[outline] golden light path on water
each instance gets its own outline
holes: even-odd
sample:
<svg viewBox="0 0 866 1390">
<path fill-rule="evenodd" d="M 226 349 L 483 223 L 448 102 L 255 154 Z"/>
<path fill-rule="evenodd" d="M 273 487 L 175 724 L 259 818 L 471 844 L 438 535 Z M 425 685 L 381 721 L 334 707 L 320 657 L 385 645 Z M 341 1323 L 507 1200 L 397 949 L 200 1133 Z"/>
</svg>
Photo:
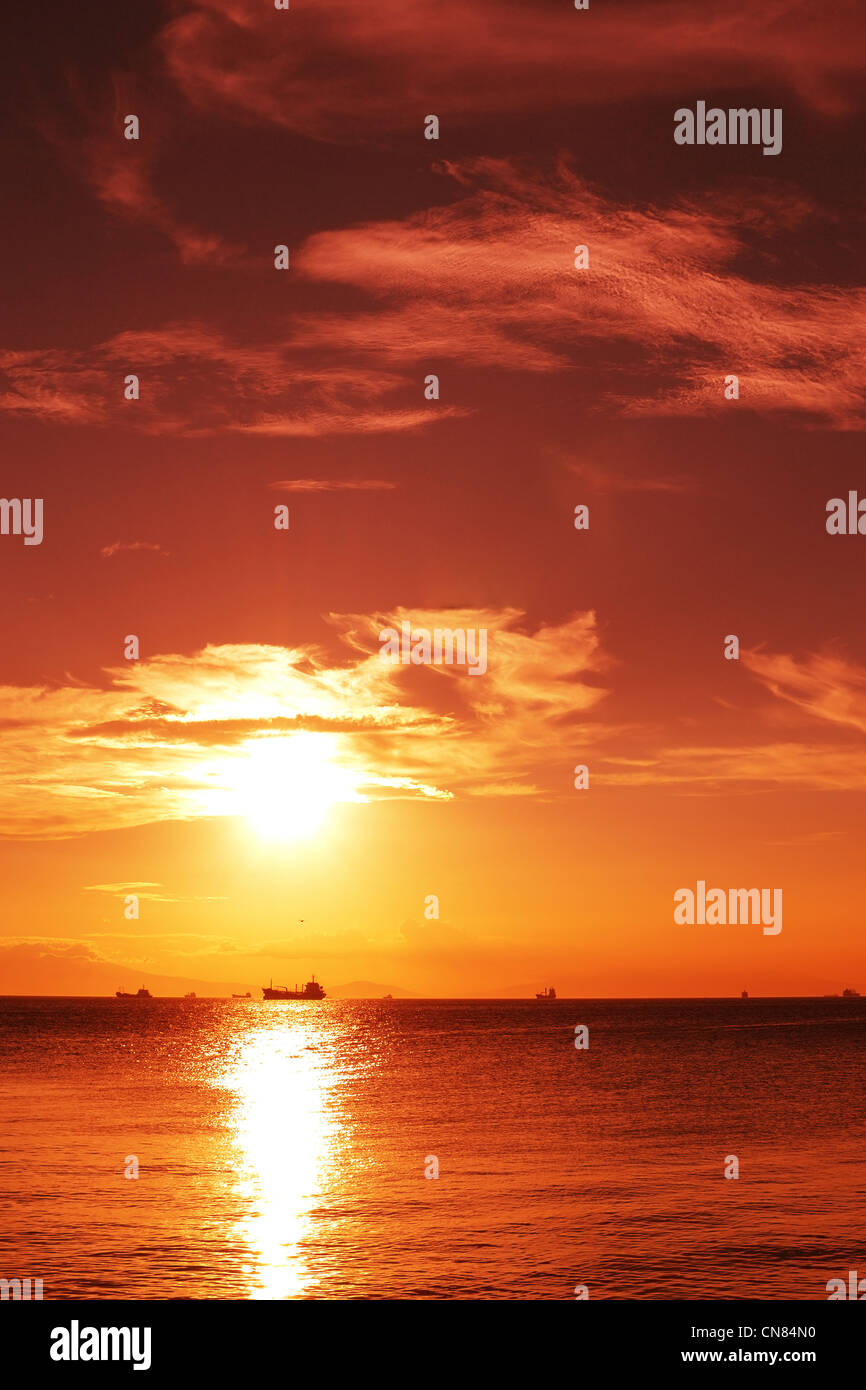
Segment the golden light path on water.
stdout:
<svg viewBox="0 0 866 1390">
<path fill-rule="evenodd" d="M 279 1003 L 270 1006 L 267 1024 L 246 1037 L 220 1084 L 229 1088 L 236 1098 L 232 1126 L 237 1158 L 238 1190 L 247 1212 L 236 1231 L 250 1250 L 253 1262 L 243 1266 L 250 1299 L 285 1299 L 306 1295 L 312 1280 L 304 1252 L 304 1239 L 312 1233 L 312 1211 L 336 1159 L 340 1128 L 327 1101 L 334 1082 L 323 1048 L 323 1031 L 305 1011 L 310 1006 Z"/>
</svg>

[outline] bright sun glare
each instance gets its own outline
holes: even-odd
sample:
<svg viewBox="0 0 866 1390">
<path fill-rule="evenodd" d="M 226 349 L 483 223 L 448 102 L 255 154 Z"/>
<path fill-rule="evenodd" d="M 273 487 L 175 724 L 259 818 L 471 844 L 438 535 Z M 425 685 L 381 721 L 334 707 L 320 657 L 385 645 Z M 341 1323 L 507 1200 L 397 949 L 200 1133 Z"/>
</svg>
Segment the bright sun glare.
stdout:
<svg viewBox="0 0 866 1390">
<path fill-rule="evenodd" d="M 245 758 L 236 765 L 233 774 L 233 801 L 236 814 L 242 814 L 259 833 L 269 839 L 296 839 L 315 833 L 322 825 L 329 809 L 338 802 L 366 800 L 357 792 L 353 775 L 335 762 L 336 740 L 327 734 L 298 733 L 288 738 L 266 738 L 247 745 Z"/>
</svg>

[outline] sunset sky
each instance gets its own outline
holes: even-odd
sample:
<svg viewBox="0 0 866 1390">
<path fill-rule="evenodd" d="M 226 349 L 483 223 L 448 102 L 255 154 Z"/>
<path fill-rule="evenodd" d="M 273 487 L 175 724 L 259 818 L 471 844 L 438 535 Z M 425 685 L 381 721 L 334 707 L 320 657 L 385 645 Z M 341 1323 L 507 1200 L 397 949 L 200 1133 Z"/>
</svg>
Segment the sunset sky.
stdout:
<svg viewBox="0 0 866 1390">
<path fill-rule="evenodd" d="M 232 0 L 127 7 L 84 0 L 71 11 L 18 9 L 2 66 L 12 116 L 3 135 L 5 270 L 0 358 L 3 497 L 44 499 L 44 542 L 0 535 L 0 993 L 103 993 L 148 982 L 161 992 L 244 990 L 318 974 L 327 989 L 360 980 L 419 995 L 525 995 L 553 983 L 560 995 L 820 994 L 866 984 L 866 633 L 862 618 L 866 537 L 826 534 L 827 501 L 865 488 L 862 21 L 854 4 L 593 0 L 585 12 L 565 0 L 338 3 Z M 696 883 L 784 890 L 784 931 L 674 925 L 673 893 Z M 379 657 L 379 630 L 401 623 L 488 629 L 488 671 L 390 665 Z M 676 146 L 674 111 L 697 104 L 782 109 L 784 148 Z M 127 374 L 140 376 L 141 400 L 123 399 Z M 574 765 L 589 766 L 589 790 L 573 789 Z M 126 114 L 140 117 L 140 140 L 123 138 Z M 739 636 L 741 660 L 724 660 L 726 635 Z M 124 919 L 125 895 L 140 896 L 140 919 Z M 726 374 L 739 375 L 740 400 L 724 399 Z M 575 505 L 589 506 L 589 530 L 574 529 Z M 124 659 L 126 635 L 139 636 L 140 660 Z M 289 246 L 290 270 L 274 269 L 277 244 Z M 278 504 L 290 507 L 290 530 L 273 527 Z M 427 115 L 439 116 L 440 139 L 423 138 Z M 589 269 L 574 269 L 575 245 L 589 247 Z M 424 399 L 429 373 L 439 376 L 440 399 Z"/>
</svg>

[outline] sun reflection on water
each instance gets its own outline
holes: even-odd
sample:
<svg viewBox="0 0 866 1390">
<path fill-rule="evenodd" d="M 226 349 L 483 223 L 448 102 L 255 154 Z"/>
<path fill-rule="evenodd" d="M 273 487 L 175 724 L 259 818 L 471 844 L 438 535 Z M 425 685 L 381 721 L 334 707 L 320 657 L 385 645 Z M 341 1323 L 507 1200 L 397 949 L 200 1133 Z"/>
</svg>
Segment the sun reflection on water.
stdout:
<svg viewBox="0 0 866 1390">
<path fill-rule="evenodd" d="M 248 1298 L 277 1300 L 303 1296 L 309 1290 L 310 1272 L 304 1244 L 314 1233 L 313 1212 L 327 1175 L 333 1168 L 339 1127 L 328 1104 L 328 1094 L 334 1083 L 323 1047 L 324 1031 L 302 1006 L 276 1004 L 267 1025 L 247 1036 L 222 1083 L 232 1090 L 236 1099 L 232 1133 L 238 1154 L 238 1187 L 246 1209 L 237 1232 L 251 1251 L 251 1262 L 243 1267 Z"/>
</svg>

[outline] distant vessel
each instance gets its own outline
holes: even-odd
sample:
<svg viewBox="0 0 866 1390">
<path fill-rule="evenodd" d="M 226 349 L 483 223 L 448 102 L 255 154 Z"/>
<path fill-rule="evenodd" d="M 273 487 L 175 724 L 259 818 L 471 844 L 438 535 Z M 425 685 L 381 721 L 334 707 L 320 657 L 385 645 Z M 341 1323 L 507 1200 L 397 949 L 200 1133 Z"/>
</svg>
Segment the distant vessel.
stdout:
<svg viewBox="0 0 866 1390">
<path fill-rule="evenodd" d="M 551 987 L 540 992 L 536 993 L 536 1000 L 556 1000 L 556 993 L 555 988 Z"/>
<path fill-rule="evenodd" d="M 392 1000 L 393 996 L 389 993 L 382 997 L 386 1000 Z"/>
<path fill-rule="evenodd" d="M 741 991 L 741 999 L 746 1000 L 750 997 L 746 990 Z"/>
<path fill-rule="evenodd" d="M 315 975 L 306 983 L 303 990 L 299 990 L 296 984 L 295 990 L 289 990 L 287 986 L 274 987 L 272 980 L 268 987 L 262 987 L 263 998 L 267 1000 L 299 1000 L 322 999 L 326 997 L 321 984 L 315 981 Z"/>
<path fill-rule="evenodd" d="M 116 991 L 116 997 L 125 999 L 142 998 L 152 998 L 150 991 L 142 987 L 134 994 L 120 990 Z"/>
<path fill-rule="evenodd" d="M 842 998 L 857 998 L 861 997 L 859 992 L 852 988 L 845 988 L 842 993 Z"/>
<path fill-rule="evenodd" d="M 232 998 L 237 999 L 250 998 L 251 996 L 249 991 L 244 994 L 238 994 L 236 993 L 232 995 Z"/>
<path fill-rule="evenodd" d="M 188 1000 L 192 1000 L 196 999 L 196 993 L 191 991 L 185 994 L 184 998 Z"/>
</svg>

